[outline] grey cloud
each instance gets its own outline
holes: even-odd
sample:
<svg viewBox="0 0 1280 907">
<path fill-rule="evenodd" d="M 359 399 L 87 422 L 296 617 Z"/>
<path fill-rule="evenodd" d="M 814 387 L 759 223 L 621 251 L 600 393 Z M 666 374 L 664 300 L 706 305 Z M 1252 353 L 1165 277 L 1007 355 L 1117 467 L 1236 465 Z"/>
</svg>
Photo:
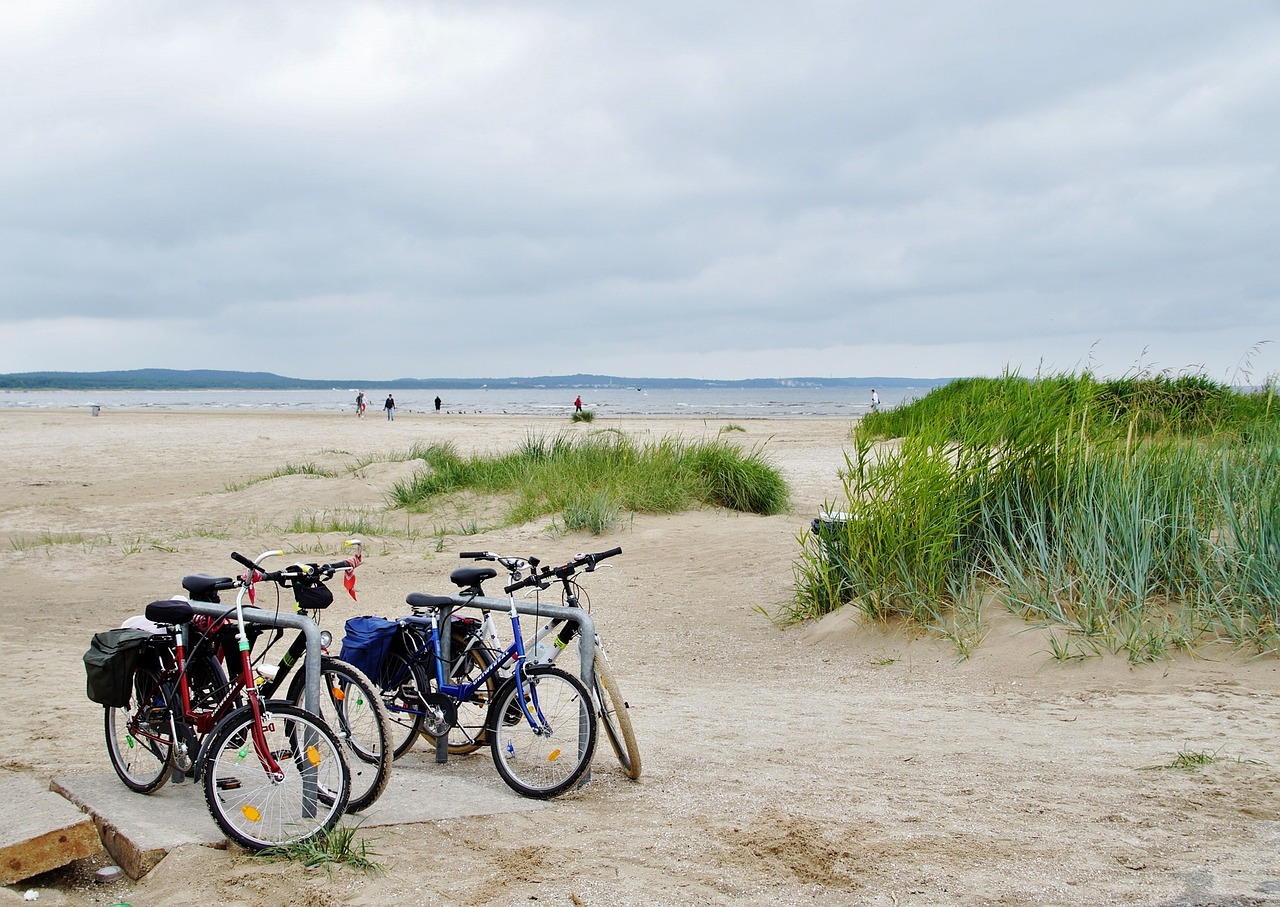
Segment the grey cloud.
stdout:
<svg viewBox="0 0 1280 907">
<path fill-rule="evenodd" d="M 413 374 L 428 332 L 591 318 L 613 362 L 625 343 L 697 356 L 714 350 L 753 350 L 766 374 L 769 351 L 847 345 L 1009 344 L 1033 360 L 1062 346 L 1080 356 L 1080 337 L 1276 328 L 1276 273 L 1268 246 L 1277 226 L 1276 126 L 1280 17 L 1270 4 L 926 4 L 805 2 L 720 4 L 223 4 L 195 9 L 143 4 L 121 11 L 90 5 L 0 12 L 0 77 L 25 88 L 0 100 L 0 320 L 102 315 L 159 322 L 256 316 L 278 325 L 352 310 L 405 326 L 406 341 L 354 326 L 351 348 L 379 371 Z M 527 372 L 555 370 L 556 348 L 527 350 Z M 140 348 L 121 367 L 157 364 Z"/>
</svg>

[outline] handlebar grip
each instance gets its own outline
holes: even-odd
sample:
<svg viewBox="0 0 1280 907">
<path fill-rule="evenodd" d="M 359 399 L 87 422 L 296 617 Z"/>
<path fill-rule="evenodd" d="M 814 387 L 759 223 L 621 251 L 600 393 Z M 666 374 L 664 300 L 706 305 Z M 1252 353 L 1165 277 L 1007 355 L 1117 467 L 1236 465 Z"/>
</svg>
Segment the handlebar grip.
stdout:
<svg viewBox="0 0 1280 907">
<path fill-rule="evenodd" d="M 596 559 L 600 560 L 621 554 L 622 550 L 621 545 L 607 551 L 597 553 L 595 556 Z"/>
<path fill-rule="evenodd" d="M 459 558 L 464 559 L 491 560 L 494 558 L 488 552 L 482 551 L 465 551 L 459 553 Z"/>
<path fill-rule="evenodd" d="M 543 578 L 536 574 L 531 574 L 523 579 L 504 587 L 504 593 L 510 594 L 520 589 L 528 586 L 535 585 L 542 587 Z"/>
<path fill-rule="evenodd" d="M 257 565 L 252 561 L 246 557 L 234 551 L 231 554 L 231 558 L 246 567 L 252 570 L 257 570 Z"/>
</svg>

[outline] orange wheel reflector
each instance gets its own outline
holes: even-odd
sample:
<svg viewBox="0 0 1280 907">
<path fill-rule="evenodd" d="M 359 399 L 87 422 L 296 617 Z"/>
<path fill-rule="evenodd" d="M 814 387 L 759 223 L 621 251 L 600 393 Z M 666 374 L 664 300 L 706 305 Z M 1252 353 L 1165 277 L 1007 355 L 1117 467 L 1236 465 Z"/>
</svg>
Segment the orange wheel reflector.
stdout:
<svg viewBox="0 0 1280 907">
<path fill-rule="evenodd" d="M 559 758 L 561 754 L 561 749 L 554 749 L 548 756 L 548 762 L 554 762 Z"/>
<path fill-rule="evenodd" d="M 321 761 L 321 756 L 319 750 L 314 746 L 308 746 L 306 752 L 306 757 L 310 764 L 317 767 Z"/>
<path fill-rule="evenodd" d="M 253 806 L 247 804 L 241 807 L 242 814 L 251 822 L 257 822 L 261 820 L 261 813 Z"/>
<path fill-rule="evenodd" d="M 339 701 L 343 701 L 345 699 L 345 695 L 344 691 L 337 687 L 332 688 L 332 696 L 335 700 Z"/>
</svg>

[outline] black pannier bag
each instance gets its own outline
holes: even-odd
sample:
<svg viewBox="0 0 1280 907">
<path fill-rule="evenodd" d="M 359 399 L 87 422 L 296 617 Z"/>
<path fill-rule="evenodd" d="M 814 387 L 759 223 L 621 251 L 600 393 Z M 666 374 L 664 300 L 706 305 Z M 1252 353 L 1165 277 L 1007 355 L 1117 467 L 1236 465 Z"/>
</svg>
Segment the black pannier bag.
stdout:
<svg viewBox="0 0 1280 907">
<path fill-rule="evenodd" d="M 145 630 L 131 629 L 115 629 L 94 634 L 90 646 L 83 657 L 87 678 L 87 695 L 90 700 L 101 705 L 119 708 L 127 705 L 130 698 L 133 675 L 148 641 L 154 638 L 154 634 Z"/>
<path fill-rule="evenodd" d="M 398 630 L 398 625 L 395 621 L 373 616 L 351 618 L 345 622 L 345 630 L 339 657 L 364 673 L 376 682 L 381 675 L 382 665 Z"/>
</svg>

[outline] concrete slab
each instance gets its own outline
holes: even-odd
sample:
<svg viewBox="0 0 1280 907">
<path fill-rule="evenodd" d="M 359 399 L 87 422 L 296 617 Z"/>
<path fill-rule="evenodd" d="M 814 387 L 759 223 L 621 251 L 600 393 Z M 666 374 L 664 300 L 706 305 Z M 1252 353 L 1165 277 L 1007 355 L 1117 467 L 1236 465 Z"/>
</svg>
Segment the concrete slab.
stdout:
<svg viewBox="0 0 1280 907">
<path fill-rule="evenodd" d="M 13 772 L 0 772 L 0 885 L 9 885 L 100 852 L 102 848 L 93 820 L 32 775 Z"/>
<path fill-rule="evenodd" d="M 54 789 L 92 815 L 105 847 L 123 870 L 136 880 L 151 870 L 173 848 L 187 843 L 224 847 L 226 840 L 208 812 L 201 787 L 188 781 L 180 784 L 169 783 L 151 795 L 141 795 L 128 790 L 114 773 L 62 777 L 53 781 Z M 350 820 L 366 828 L 428 821 L 474 815 L 486 815 L 545 808 L 547 803 L 520 797 L 495 778 L 496 787 L 457 777 L 439 766 L 396 762 L 386 792 L 365 812 L 351 815 Z"/>
<path fill-rule="evenodd" d="M 193 783 L 168 784 L 150 795 L 138 794 L 126 788 L 114 772 L 107 774 L 84 775 L 54 778 L 52 788 L 91 815 L 103 845 L 118 865 L 133 879 L 140 878 L 153 868 L 172 848 L 187 844 L 223 845 L 225 838 L 212 819 L 204 802 L 202 790 Z"/>
</svg>

